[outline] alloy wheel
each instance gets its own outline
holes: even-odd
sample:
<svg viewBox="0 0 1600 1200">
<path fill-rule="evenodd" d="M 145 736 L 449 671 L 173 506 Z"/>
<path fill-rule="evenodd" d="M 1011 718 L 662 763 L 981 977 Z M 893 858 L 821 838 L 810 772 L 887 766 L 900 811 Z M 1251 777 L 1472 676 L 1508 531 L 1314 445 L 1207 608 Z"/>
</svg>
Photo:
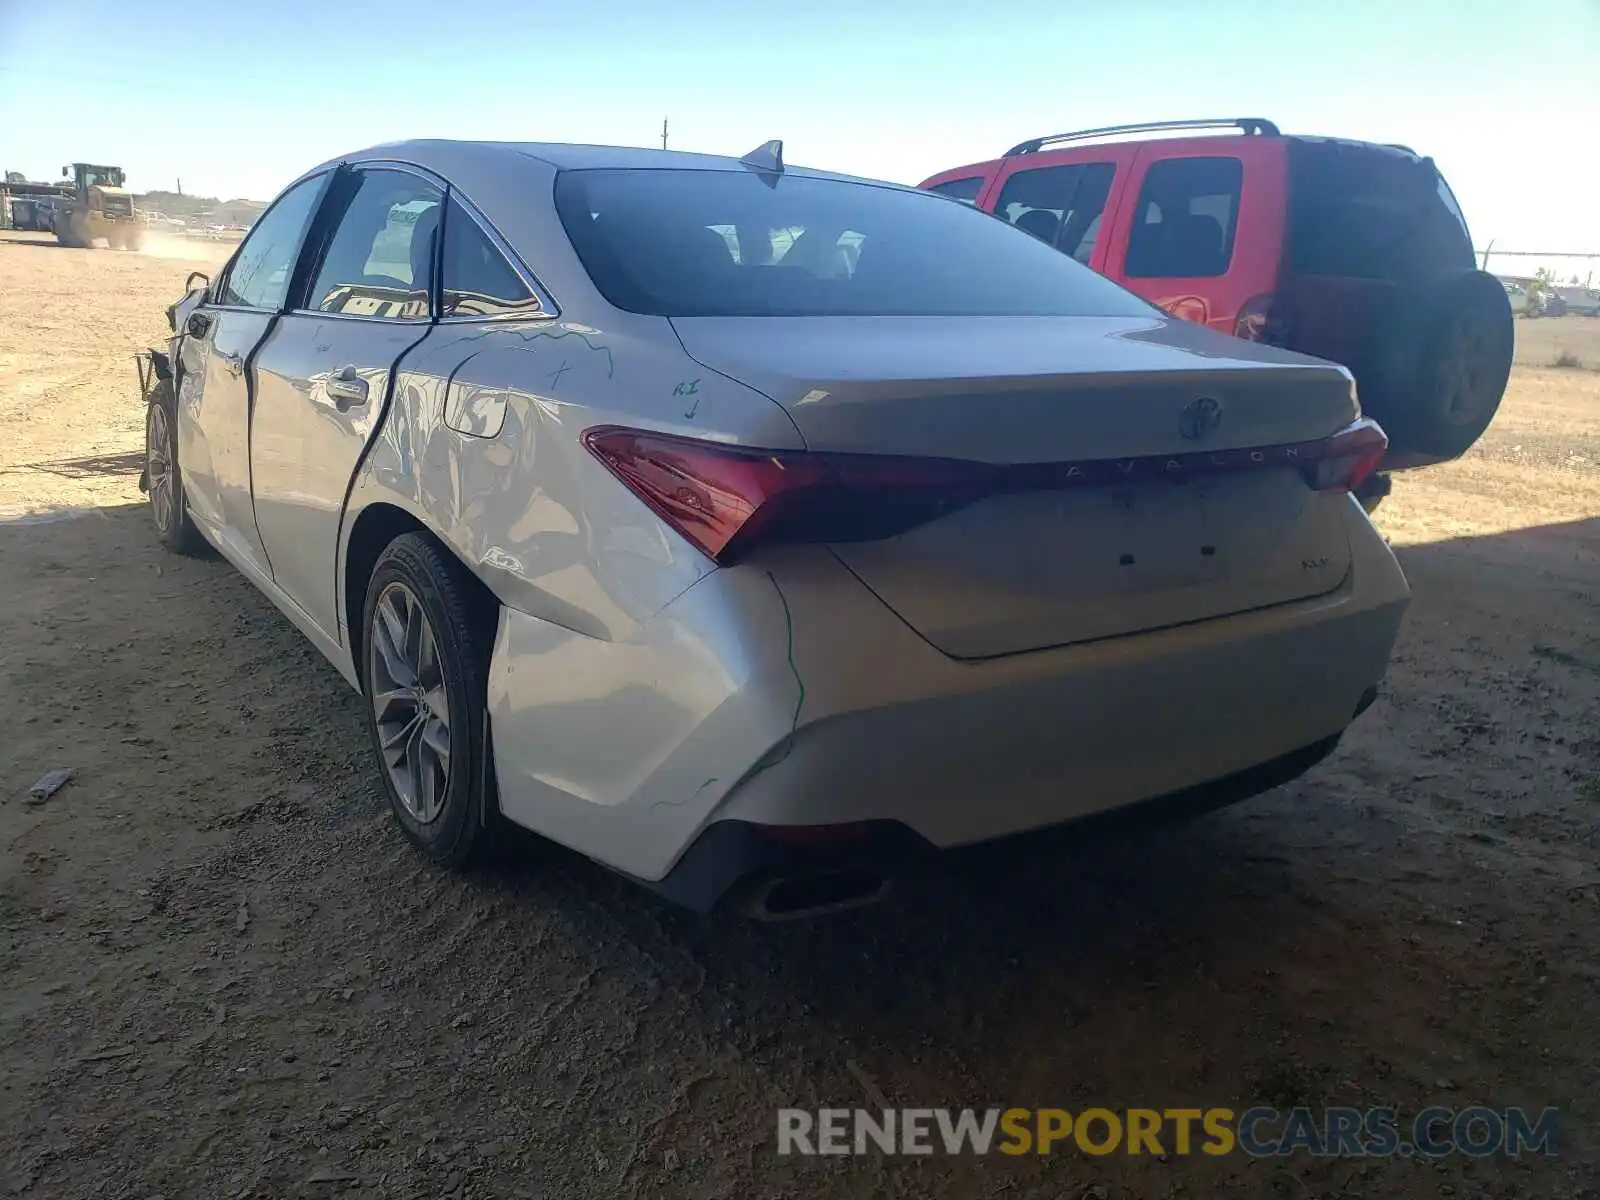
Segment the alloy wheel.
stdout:
<svg viewBox="0 0 1600 1200">
<path fill-rule="evenodd" d="M 368 680 L 382 762 L 403 808 L 417 823 L 425 825 L 437 820 L 443 810 L 450 773 L 451 738 L 449 705 L 435 635 L 418 595 L 403 582 L 393 581 L 385 585 L 373 609 L 372 627 L 368 631 Z"/>
<path fill-rule="evenodd" d="M 153 521 L 160 532 L 165 533 L 172 529 L 174 494 L 168 419 L 164 408 L 158 404 L 150 406 L 147 429 L 147 481 Z"/>
</svg>

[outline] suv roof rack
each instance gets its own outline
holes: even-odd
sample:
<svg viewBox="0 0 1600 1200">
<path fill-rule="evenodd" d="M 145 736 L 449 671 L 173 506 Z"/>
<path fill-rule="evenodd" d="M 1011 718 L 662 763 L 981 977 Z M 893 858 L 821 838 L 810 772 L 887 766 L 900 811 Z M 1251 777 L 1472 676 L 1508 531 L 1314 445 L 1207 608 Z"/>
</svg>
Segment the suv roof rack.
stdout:
<svg viewBox="0 0 1600 1200">
<path fill-rule="evenodd" d="M 1007 151 L 1005 157 L 1038 152 L 1047 144 L 1089 139 L 1120 134 L 1184 129 L 1237 128 L 1247 135 L 1280 136 L 1280 131 L 1274 123 L 1263 118 L 1245 117 L 1210 119 L 1169 121 L 1112 126 L 1046 136 L 1021 143 Z"/>
</svg>

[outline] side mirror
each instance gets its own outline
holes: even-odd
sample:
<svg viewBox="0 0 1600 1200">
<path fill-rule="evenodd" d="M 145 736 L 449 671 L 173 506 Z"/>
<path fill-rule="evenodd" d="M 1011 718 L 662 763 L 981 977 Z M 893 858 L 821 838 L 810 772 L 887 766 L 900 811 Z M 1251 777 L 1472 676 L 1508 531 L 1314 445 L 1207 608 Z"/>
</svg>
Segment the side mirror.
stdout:
<svg viewBox="0 0 1600 1200">
<path fill-rule="evenodd" d="M 192 271 L 186 279 L 185 288 L 186 293 L 194 290 L 196 279 L 200 280 L 202 288 L 209 290 L 210 278 L 204 272 L 196 271 Z"/>
</svg>

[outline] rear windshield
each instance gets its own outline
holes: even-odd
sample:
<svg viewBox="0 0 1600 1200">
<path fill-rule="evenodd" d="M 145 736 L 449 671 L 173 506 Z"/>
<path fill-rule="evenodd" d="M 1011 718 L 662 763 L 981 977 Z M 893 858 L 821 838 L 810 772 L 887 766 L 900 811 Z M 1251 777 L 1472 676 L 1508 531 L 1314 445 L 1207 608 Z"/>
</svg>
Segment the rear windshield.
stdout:
<svg viewBox="0 0 1600 1200">
<path fill-rule="evenodd" d="M 1405 280 L 1472 268 L 1476 265 L 1466 224 L 1450 190 L 1431 162 L 1408 155 L 1364 146 L 1306 141 L 1291 143 L 1290 265 L 1295 272 L 1312 275 Z"/>
<path fill-rule="evenodd" d="M 664 316 L 995 315 L 1153 316 L 1153 309 L 1111 282 L 992 216 L 924 192 L 826 179 L 670 168 L 563 172 L 556 181 L 557 211 L 589 275 L 608 302 L 628 311 Z"/>
</svg>

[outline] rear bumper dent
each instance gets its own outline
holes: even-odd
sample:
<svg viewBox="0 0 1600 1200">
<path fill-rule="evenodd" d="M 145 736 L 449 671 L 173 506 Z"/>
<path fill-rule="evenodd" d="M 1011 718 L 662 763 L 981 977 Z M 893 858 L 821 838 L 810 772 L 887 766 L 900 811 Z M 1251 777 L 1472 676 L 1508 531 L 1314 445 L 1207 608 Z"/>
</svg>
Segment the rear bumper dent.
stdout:
<svg viewBox="0 0 1600 1200">
<path fill-rule="evenodd" d="M 1397 563 L 1352 499 L 1352 572 L 1336 592 L 1307 601 L 1150 633 L 972 663 L 954 661 L 920 639 L 830 554 L 804 546 L 708 575 L 627 641 L 601 641 L 504 608 L 490 676 L 489 700 L 502 811 L 514 822 L 700 907 L 774 852 L 749 848 L 741 828 L 885 825 L 923 845 L 950 849 L 1068 823 L 1237 776 L 1336 740 L 1383 677 L 1409 594 Z M 706 875 L 710 883 L 666 883 Z"/>
<path fill-rule="evenodd" d="M 1059 856 L 1111 839 L 1128 836 L 1207 813 L 1293 781 L 1328 756 L 1339 744 L 1338 734 L 1246 770 L 1122 808 L 942 852 L 904 823 L 891 820 L 866 822 L 848 836 L 822 844 L 807 844 L 786 839 L 782 830 L 734 819 L 720 820 L 708 825 L 666 876 L 658 881 L 637 881 L 669 900 L 699 912 L 708 912 L 744 884 L 777 876 L 806 874 L 863 867 L 890 873 L 918 863 L 943 862 L 954 870 L 996 854 L 1024 854 L 1042 859 Z"/>
</svg>

